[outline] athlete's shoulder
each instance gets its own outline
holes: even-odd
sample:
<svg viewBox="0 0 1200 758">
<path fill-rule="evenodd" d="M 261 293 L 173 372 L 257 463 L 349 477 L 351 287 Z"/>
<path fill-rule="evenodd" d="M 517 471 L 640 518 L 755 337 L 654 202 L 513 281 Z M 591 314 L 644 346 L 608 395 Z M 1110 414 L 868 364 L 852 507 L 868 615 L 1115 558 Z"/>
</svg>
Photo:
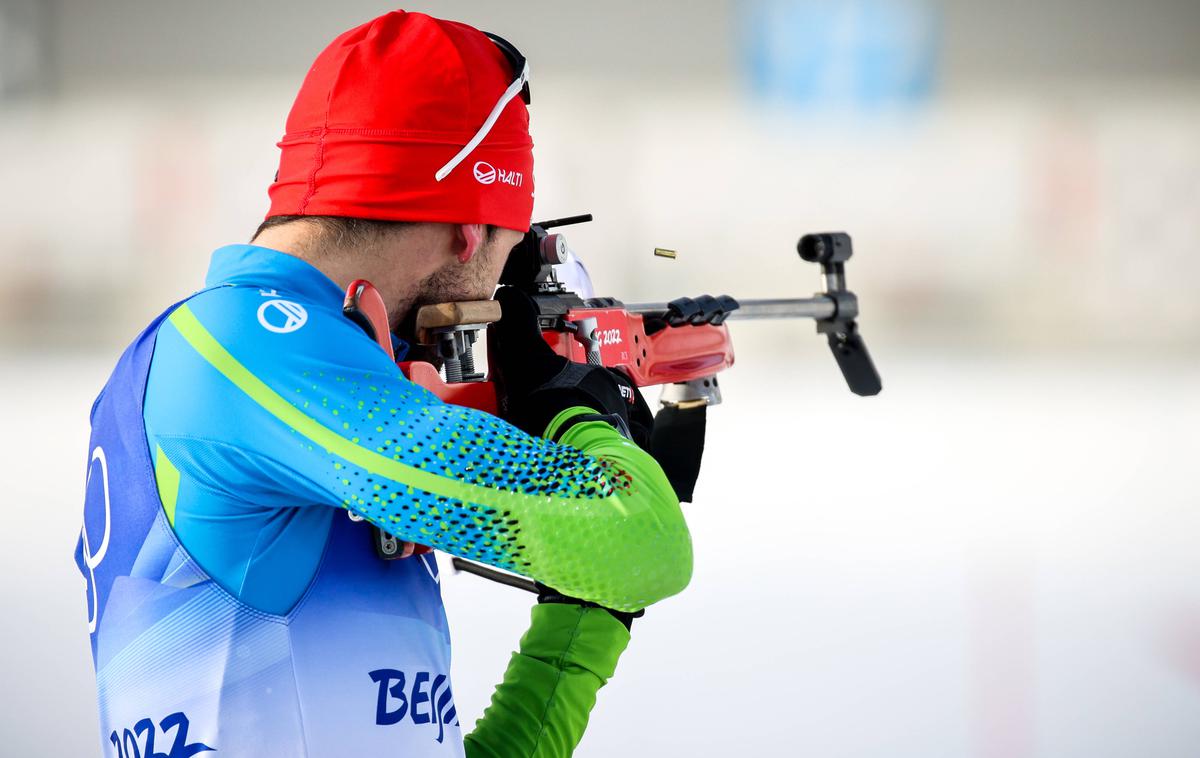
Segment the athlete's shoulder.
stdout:
<svg viewBox="0 0 1200 758">
<path fill-rule="evenodd" d="M 156 338 L 147 404 L 163 400 L 163 387 L 169 388 L 167 402 L 179 405 L 177 393 L 186 392 L 196 406 L 220 405 L 234 388 L 253 397 L 266 388 L 295 402 L 295 392 L 321 390 L 319 401 L 330 399 L 352 386 L 376 381 L 409 383 L 382 349 L 359 327 L 342 314 L 335 292 L 317 298 L 282 286 L 266 287 L 240 285 L 214 287 L 189 298 L 172 312 Z"/>
<path fill-rule="evenodd" d="M 322 391 L 320 400 L 331 399 L 358 386 L 386 384 L 394 394 L 403 387 L 405 395 L 426 395 L 408 381 L 390 358 L 360 327 L 342 314 L 337 297 L 311 298 L 282 287 L 264 288 L 238 285 L 205 291 L 180 306 L 169 318 L 156 346 L 155 363 L 174 364 L 197 380 L 217 380 L 212 368 L 244 391 L 265 385 L 293 400 L 296 391 Z"/>
<path fill-rule="evenodd" d="M 335 291 L 322 298 L 307 297 L 283 286 L 268 288 L 239 285 L 208 289 L 189 299 L 171 313 L 156 342 L 144 409 L 147 425 L 160 435 L 187 435 L 225 443 L 260 454 L 296 445 L 293 430 L 314 422 L 339 434 L 352 434 L 346 425 L 361 414 L 369 421 L 372 413 L 440 404 L 435 396 L 405 378 L 399 368 L 363 330 L 341 313 Z"/>
<path fill-rule="evenodd" d="M 267 354 L 279 359 L 327 358 L 334 352 L 373 364 L 386 365 L 386 357 L 361 329 L 342 314 L 339 303 L 316 299 L 282 288 L 268 288 L 238 285 L 218 287 L 202 292 L 184 303 L 167 319 L 171 325 L 191 336 L 209 335 L 233 355 Z"/>
</svg>

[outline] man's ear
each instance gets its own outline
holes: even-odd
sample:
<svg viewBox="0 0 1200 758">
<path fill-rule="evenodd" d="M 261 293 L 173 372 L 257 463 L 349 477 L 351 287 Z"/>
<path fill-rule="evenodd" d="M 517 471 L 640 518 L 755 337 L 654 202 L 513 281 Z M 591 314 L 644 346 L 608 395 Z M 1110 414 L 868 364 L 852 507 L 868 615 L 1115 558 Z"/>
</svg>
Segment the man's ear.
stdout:
<svg viewBox="0 0 1200 758">
<path fill-rule="evenodd" d="M 455 254 L 460 263 L 467 264 L 482 247 L 485 234 L 485 227 L 481 224 L 460 224 L 455 226 Z"/>
</svg>

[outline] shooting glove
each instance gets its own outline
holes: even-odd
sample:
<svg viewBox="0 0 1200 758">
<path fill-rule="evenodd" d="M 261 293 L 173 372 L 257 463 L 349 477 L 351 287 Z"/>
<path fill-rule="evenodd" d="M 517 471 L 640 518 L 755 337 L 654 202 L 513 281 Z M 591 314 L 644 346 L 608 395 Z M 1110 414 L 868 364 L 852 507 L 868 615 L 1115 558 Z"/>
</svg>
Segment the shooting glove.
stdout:
<svg viewBox="0 0 1200 758">
<path fill-rule="evenodd" d="M 541 336 L 535 304 L 531 297 L 516 287 L 504 286 L 497 291 L 495 299 L 501 303 L 503 317 L 489 329 L 489 358 L 498 382 L 501 416 L 528 434 L 541 436 L 555 416 L 567 408 L 581 406 L 592 408 L 599 414 L 613 417 L 614 424 L 633 433 L 630 416 L 640 397 L 628 379 L 615 370 L 572 362 L 554 352 Z M 644 438 L 648 437 L 649 425 L 640 417 L 635 424 Z M 649 412 L 643 399 L 641 403 L 648 418 Z"/>
</svg>

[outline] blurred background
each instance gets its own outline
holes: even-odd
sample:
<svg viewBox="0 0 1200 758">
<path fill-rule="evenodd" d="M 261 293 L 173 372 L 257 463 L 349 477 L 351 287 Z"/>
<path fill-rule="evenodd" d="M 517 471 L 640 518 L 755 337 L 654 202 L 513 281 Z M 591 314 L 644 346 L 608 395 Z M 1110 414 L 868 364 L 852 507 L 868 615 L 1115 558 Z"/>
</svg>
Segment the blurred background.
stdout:
<svg viewBox="0 0 1200 758">
<path fill-rule="evenodd" d="M 705 469 L 689 513 L 698 563 L 690 589 L 649 611 L 596 710 L 578 756 L 734 755 L 1047 757 L 1200 755 L 1200 46 L 1200 5 L 1193 0 L 1046 0 L 1040 3 L 913 0 L 610 0 L 604 3 L 460 0 L 407 6 L 500 33 L 531 60 L 538 218 L 592 211 L 596 222 L 566 231 L 601 293 L 641 302 L 709 292 L 745 297 L 809 296 L 820 280 L 794 253 L 801 233 L 844 228 L 855 238 L 847 280 L 861 298 L 861 326 L 884 379 L 885 393 L 871 400 L 850 396 L 810 321 L 733 323 L 739 364 L 723 378 L 725 404 L 711 410 Z M 161 309 L 200 285 L 212 248 L 247 240 L 264 213 L 288 106 L 314 56 L 335 35 L 392 7 L 372 1 L 0 0 L 0 387 L 3 517 L 0 533 L 0 756 L 96 755 L 98 729 L 82 582 L 71 559 L 81 514 L 89 406 L 124 344 Z M 465 726 L 480 714 L 527 620 L 528 596 L 448 571 L 442 584 L 454 631 L 456 700 Z M 675 261 L 652 256 L 655 245 L 679 250 Z"/>
</svg>

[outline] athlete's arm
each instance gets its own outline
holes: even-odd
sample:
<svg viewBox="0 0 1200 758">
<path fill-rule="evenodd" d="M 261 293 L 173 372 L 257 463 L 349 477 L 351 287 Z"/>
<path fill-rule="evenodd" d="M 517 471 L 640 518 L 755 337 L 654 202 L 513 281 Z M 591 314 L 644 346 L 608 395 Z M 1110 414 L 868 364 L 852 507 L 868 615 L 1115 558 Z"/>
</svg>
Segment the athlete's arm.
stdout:
<svg viewBox="0 0 1200 758">
<path fill-rule="evenodd" d="M 533 607 L 531 625 L 521 640 L 519 651 L 513 654 L 502 682 L 494 692 L 490 704 L 472 732 L 464 738 L 468 758 L 556 758 L 570 756 L 582 737 L 598 691 L 613 674 L 618 659 L 629 641 L 629 633 L 624 625 L 603 609 L 551 603 Z"/>
<path fill-rule="evenodd" d="M 562 592 L 621 610 L 635 610 L 682 590 L 691 575 L 691 543 L 675 494 L 655 460 L 602 421 L 572 425 L 559 445 L 524 433 L 492 415 L 444 403 L 407 379 L 373 342 L 334 308 L 308 305 L 303 327 L 283 333 L 262 328 L 256 315 L 266 295 L 245 286 L 204 293 L 173 312 L 160 334 L 157 351 L 169 350 L 184 372 L 198 372 L 207 378 L 186 401 L 193 412 L 154 426 L 155 437 L 173 463 L 203 475 L 215 462 L 240 469 L 263 503 L 339 506 L 353 511 L 400 538 L 534 577 Z M 238 487 L 240 482 L 226 471 L 209 479 L 212 487 Z M 555 427 L 592 409 L 576 408 L 558 415 Z"/>
</svg>

